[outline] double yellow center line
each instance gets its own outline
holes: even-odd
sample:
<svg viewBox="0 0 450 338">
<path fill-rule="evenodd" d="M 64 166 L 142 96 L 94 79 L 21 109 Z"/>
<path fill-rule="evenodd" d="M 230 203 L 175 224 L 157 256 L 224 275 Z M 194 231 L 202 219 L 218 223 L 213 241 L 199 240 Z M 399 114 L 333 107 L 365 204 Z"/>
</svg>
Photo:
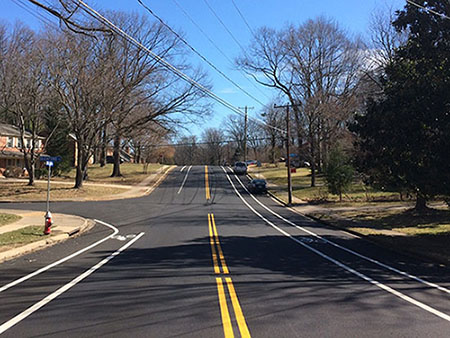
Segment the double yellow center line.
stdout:
<svg viewBox="0 0 450 338">
<path fill-rule="evenodd" d="M 228 309 L 227 296 L 226 290 L 223 284 L 226 284 L 233 309 L 241 337 L 251 337 L 237 296 L 235 290 L 231 277 L 220 278 L 222 277 L 216 277 L 217 289 L 218 290 L 219 302 L 225 338 L 230 338 L 234 336 L 230 313 Z M 221 247 L 217 229 L 214 216 L 213 214 L 208 214 L 208 221 L 210 241 L 214 271 L 218 275 L 222 274 L 229 275 L 229 270 L 226 264 L 225 258 Z"/>
<path fill-rule="evenodd" d="M 210 189 L 209 185 L 208 170 L 208 166 L 205 165 L 205 191 L 206 199 L 209 200 L 210 198 Z"/>
</svg>

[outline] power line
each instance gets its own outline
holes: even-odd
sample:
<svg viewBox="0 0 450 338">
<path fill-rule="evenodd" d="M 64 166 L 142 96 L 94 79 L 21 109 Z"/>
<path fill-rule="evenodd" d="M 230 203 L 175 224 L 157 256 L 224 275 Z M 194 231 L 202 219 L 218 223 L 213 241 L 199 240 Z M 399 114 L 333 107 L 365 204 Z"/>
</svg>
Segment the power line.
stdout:
<svg viewBox="0 0 450 338">
<path fill-rule="evenodd" d="M 253 30 L 249 24 L 245 17 L 240 10 L 234 0 L 231 0 L 234 7 L 245 24 L 249 30 L 253 37 L 255 34 Z"/>
<path fill-rule="evenodd" d="M 14 3 L 42 22 L 51 26 L 54 28 L 59 28 L 58 26 L 47 17 L 42 14 L 38 11 L 34 11 L 28 7 L 26 3 L 24 3 L 24 0 L 10 0 Z"/>
<path fill-rule="evenodd" d="M 431 13 L 440 17 L 444 19 L 450 19 L 447 15 L 439 13 L 431 9 L 425 7 L 410 0 L 406 0 L 407 2 L 408 3 L 412 5 L 422 9 L 426 11 L 427 12 Z"/>
<path fill-rule="evenodd" d="M 156 14 L 146 5 L 140 0 L 136 1 L 142 6 L 153 16 L 163 25 L 168 29 L 181 41 L 196 54 L 211 67 L 223 77 L 231 83 L 245 94 L 263 106 L 265 105 L 258 99 L 244 89 L 238 84 L 219 69 L 211 62 L 191 45 L 179 34 L 167 24 Z"/>
<path fill-rule="evenodd" d="M 73 0 L 71 1 L 76 2 L 82 6 L 81 8 L 87 13 L 107 26 L 114 32 L 122 37 L 137 47 L 142 49 L 152 56 L 156 60 L 162 64 L 165 68 L 179 77 L 183 80 L 189 83 L 200 90 L 208 96 L 225 107 L 242 116 L 246 115 L 242 111 L 227 101 L 217 95 L 185 74 L 177 68 L 155 53 L 117 26 L 81 0 Z M 270 125 L 265 122 L 258 119 L 251 118 L 257 123 L 281 132 L 285 134 L 285 131 L 277 127 Z"/>
<path fill-rule="evenodd" d="M 203 0 L 204 2 L 212 13 L 221 24 L 228 33 L 239 47 L 245 54 L 245 50 L 238 40 L 234 35 L 228 28 L 215 11 L 210 5 L 207 0 Z"/>
<path fill-rule="evenodd" d="M 226 58 L 230 64 L 234 63 L 226 54 L 209 36 L 195 21 L 184 9 L 179 3 L 177 0 L 172 0 L 175 4 L 182 12 L 185 16 L 206 38 L 219 52 L 222 56 Z M 247 77 L 247 74 L 240 69 L 238 69 L 238 70 L 247 81 L 252 84 L 252 86 L 268 99 L 272 99 L 265 93 L 252 81 Z"/>
</svg>

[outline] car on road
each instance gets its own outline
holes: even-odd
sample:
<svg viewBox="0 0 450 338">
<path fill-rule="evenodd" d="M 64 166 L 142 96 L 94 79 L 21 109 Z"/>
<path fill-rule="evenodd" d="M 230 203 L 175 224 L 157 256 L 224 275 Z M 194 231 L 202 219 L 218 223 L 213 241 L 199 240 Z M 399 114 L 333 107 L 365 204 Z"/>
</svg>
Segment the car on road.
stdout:
<svg viewBox="0 0 450 338">
<path fill-rule="evenodd" d="M 234 170 L 235 174 L 240 175 L 245 175 L 247 172 L 247 167 L 246 163 L 242 162 L 236 162 L 234 166 Z"/>
<path fill-rule="evenodd" d="M 267 193 L 267 184 L 265 180 L 263 179 L 253 179 L 249 182 L 248 186 L 248 190 L 253 193 Z"/>
</svg>

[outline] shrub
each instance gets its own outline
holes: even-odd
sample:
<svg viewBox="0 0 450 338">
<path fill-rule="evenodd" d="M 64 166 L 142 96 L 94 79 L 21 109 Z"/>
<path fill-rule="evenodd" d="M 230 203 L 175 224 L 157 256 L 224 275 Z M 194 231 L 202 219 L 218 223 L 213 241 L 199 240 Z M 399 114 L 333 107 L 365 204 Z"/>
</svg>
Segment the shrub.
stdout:
<svg viewBox="0 0 450 338">
<path fill-rule="evenodd" d="M 325 179 L 327 184 L 328 190 L 331 194 L 339 195 L 339 200 L 342 201 L 342 194 L 346 192 L 350 186 L 352 182 L 354 174 L 354 170 L 347 157 L 342 153 L 340 149 L 336 148 L 331 151 L 329 155 L 327 163 L 325 167 Z"/>
</svg>

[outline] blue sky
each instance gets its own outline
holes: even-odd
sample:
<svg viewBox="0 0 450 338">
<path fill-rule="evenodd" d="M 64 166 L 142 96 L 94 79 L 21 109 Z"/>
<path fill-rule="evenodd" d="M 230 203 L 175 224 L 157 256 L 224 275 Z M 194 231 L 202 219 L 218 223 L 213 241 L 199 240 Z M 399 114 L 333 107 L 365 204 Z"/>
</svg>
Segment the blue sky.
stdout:
<svg viewBox="0 0 450 338">
<path fill-rule="evenodd" d="M 251 33 L 241 18 L 230 0 L 142 0 L 149 7 L 167 23 L 178 31 L 184 32 L 186 40 L 223 72 L 263 103 L 269 102 L 268 97 L 274 97 L 276 93 L 265 88 L 256 89 L 241 73 L 235 70 L 233 65 L 220 53 L 185 15 L 176 4 L 177 2 L 188 14 L 226 54 L 228 58 L 232 60 L 240 54 L 240 48 L 209 9 L 205 1 L 212 7 L 243 47 L 247 46 L 251 37 Z M 234 0 L 240 10 L 244 15 L 253 29 L 263 26 L 282 28 L 286 23 L 300 24 L 308 19 L 323 15 L 336 19 L 341 26 L 352 34 L 366 35 L 370 16 L 373 10 L 389 4 L 395 9 L 401 9 L 404 5 L 406 0 L 313 0 Z M 213 87 L 213 92 L 237 107 L 248 105 L 254 107 L 250 115 L 257 114 L 261 109 L 261 104 L 250 98 L 236 88 L 202 61 L 196 55 L 192 55 L 189 60 L 194 64 L 201 64 L 204 69 L 208 71 Z M 21 20 L 37 30 L 41 24 L 39 20 L 17 4 L 18 0 L 1 0 L 0 20 L 12 24 L 17 20 Z M 104 9 L 139 12 L 148 15 L 145 9 L 139 5 L 136 0 L 84 0 L 95 9 Z M 233 113 L 219 104 L 215 104 L 213 113 L 200 125 L 189 126 L 189 130 L 194 134 L 200 135 L 203 129 L 207 127 L 220 127 L 224 117 Z M 48 17 L 55 22 L 54 18 L 28 4 L 29 9 Z M 41 0 L 45 3 L 50 0 Z M 26 0 L 19 1 L 27 3 Z"/>
</svg>

